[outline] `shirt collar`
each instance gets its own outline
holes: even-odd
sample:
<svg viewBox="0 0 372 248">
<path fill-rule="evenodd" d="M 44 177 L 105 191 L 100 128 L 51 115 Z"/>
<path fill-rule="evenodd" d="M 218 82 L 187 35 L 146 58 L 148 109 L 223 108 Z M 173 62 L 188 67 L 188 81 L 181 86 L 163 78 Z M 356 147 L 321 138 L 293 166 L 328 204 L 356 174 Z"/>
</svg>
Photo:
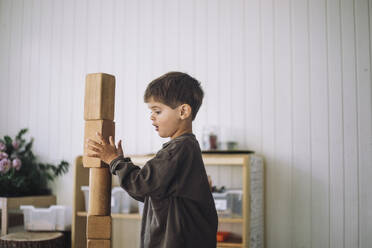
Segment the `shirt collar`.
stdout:
<svg viewBox="0 0 372 248">
<path fill-rule="evenodd" d="M 162 147 L 163 148 L 167 147 L 168 145 L 176 141 L 177 140 L 183 139 L 187 137 L 194 137 L 196 136 L 192 133 L 187 133 L 183 134 L 163 144 Z"/>
</svg>

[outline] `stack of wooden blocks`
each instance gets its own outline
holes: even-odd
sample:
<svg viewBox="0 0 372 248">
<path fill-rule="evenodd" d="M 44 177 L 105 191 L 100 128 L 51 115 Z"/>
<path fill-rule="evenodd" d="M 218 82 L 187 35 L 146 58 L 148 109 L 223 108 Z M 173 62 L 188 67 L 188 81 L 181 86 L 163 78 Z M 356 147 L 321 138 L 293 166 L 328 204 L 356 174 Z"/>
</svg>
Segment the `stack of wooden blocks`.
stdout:
<svg viewBox="0 0 372 248">
<path fill-rule="evenodd" d="M 87 151 L 84 145 L 83 166 L 90 169 L 89 192 L 89 205 L 87 221 L 87 230 L 86 235 L 88 248 L 110 248 L 111 246 L 111 181 L 111 174 L 108 166 L 98 158 L 87 157 Z M 96 132 L 100 132 L 107 141 L 109 136 L 115 137 L 114 108 L 115 98 L 115 77 L 111 75 L 102 73 L 97 73 L 93 74 L 88 74 L 86 78 L 84 120 L 85 118 L 85 131 L 84 140 L 90 139 L 97 140 Z"/>
</svg>

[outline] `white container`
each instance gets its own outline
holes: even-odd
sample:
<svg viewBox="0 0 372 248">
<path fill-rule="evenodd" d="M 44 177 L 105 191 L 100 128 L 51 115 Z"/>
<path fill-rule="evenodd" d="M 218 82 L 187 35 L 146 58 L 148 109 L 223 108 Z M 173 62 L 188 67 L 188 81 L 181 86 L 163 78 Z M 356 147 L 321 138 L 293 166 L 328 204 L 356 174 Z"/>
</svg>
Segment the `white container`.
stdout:
<svg viewBox="0 0 372 248">
<path fill-rule="evenodd" d="M 229 209 L 231 209 L 231 217 L 242 217 L 242 205 L 243 193 L 242 189 L 238 189 L 234 190 L 229 190 L 226 192 L 227 196 L 227 204 Z"/>
<path fill-rule="evenodd" d="M 71 230 L 72 213 L 71 206 L 53 205 L 48 208 L 36 208 L 30 205 L 21 205 L 19 209 L 23 210 L 24 216 L 24 224 L 25 230 L 36 231 L 53 231 L 57 230 L 60 231 Z"/>
<path fill-rule="evenodd" d="M 118 187 L 113 187 L 112 191 L 112 195 L 115 203 L 119 201 L 119 205 L 115 204 L 115 211 L 117 211 L 117 208 L 119 213 L 134 213 L 138 212 L 138 206 L 137 201 L 132 198 L 125 190 L 120 187 L 116 186 Z"/>
<path fill-rule="evenodd" d="M 89 207 L 89 186 L 81 186 L 81 190 L 82 190 L 84 194 L 85 206 L 85 211 L 88 211 Z"/>
<path fill-rule="evenodd" d="M 138 206 L 139 214 L 142 216 L 143 215 L 144 203 L 140 201 L 138 201 Z"/>
<path fill-rule="evenodd" d="M 120 213 L 120 210 L 122 198 L 122 194 L 121 190 L 123 190 L 119 187 L 115 187 L 112 189 L 111 198 L 111 212 L 114 213 Z"/>
<path fill-rule="evenodd" d="M 228 204 L 227 192 L 224 193 L 212 193 L 214 199 L 215 207 L 216 207 L 217 213 L 220 217 L 230 217 L 232 212 L 232 210 Z"/>
<path fill-rule="evenodd" d="M 111 212 L 114 213 L 134 213 L 138 212 L 138 205 L 136 200 L 135 200 L 131 197 L 129 195 L 125 190 L 120 187 L 117 186 L 112 188 L 111 197 Z M 85 206 L 85 211 L 88 211 L 89 207 L 89 186 L 81 186 L 81 190 L 82 190 L 84 194 Z"/>
</svg>

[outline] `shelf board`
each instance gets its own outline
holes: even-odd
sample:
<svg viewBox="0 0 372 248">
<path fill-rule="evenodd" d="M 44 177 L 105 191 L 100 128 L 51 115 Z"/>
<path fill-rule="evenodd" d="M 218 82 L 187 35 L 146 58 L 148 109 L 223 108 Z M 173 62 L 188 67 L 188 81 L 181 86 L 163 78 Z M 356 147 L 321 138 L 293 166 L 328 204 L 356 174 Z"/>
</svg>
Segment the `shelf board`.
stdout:
<svg viewBox="0 0 372 248">
<path fill-rule="evenodd" d="M 0 203 L 5 202 L 8 209 L 13 208 L 19 208 L 21 204 L 22 205 L 32 205 L 36 207 L 47 207 L 51 205 L 56 204 L 56 196 L 54 195 L 42 195 L 40 196 L 33 196 L 13 197 L 0 197 Z M 0 207 L 3 206 L 2 204 Z"/>
<path fill-rule="evenodd" d="M 133 219 L 140 220 L 141 218 L 141 216 L 137 213 L 124 214 L 122 213 L 112 213 L 111 216 L 112 218 L 117 219 Z M 243 223 L 243 218 L 219 218 L 219 222 L 222 223 Z M 78 211 L 76 216 L 85 217 L 87 216 L 87 212 L 83 211 Z"/>
<path fill-rule="evenodd" d="M 112 218 L 125 219 L 131 219 L 140 220 L 141 218 L 140 214 L 136 213 L 127 214 L 119 213 L 114 213 L 116 214 L 111 214 Z"/>
<path fill-rule="evenodd" d="M 239 237 L 231 237 L 226 240 L 227 241 L 221 242 L 217 242 L 217 247 L 243 247 L 242 239 Z"/>
<path fill-rule="evenodd" d="M 237 243 L 221 242 L 217 242 L 217 247 L 240 247 L 238 248 L 243 247 L 243 244 L 241 243 Z"/>
<path fill-rule="evenodd" d="M 137 213 L 123 214 L 125 213 L 112 213 L 111 216 L 112 218 L 117 219 L 141 219 L 141 216 Z M 83 211 L 78 211 L 76 216 L 85 217 L 87 216 L 87 212 Z"/>
<path fill-rule="evenodd" d="M 222 223 L 243 223 L 243 218 L 219 218 L 219 222 Z"/>
<path fill-rule="evenodd" d="M 245 164 L 245 159 L 250 155 L 249 153 L 241 154 L 220 154 L 217 156 L 214 154 L 210 154 L 204 153 L 203 156 L 203 161 L 206 166 L 211 165 L 233 165 L 244 166 Z M 151 159 L 156 155 L 152 154 L 148 154 L 146 155 L 132 155 L 130 156 L 134 164 L 136 164 L 140 166 L 142 166 L 149 160 Z"/>
</svg>

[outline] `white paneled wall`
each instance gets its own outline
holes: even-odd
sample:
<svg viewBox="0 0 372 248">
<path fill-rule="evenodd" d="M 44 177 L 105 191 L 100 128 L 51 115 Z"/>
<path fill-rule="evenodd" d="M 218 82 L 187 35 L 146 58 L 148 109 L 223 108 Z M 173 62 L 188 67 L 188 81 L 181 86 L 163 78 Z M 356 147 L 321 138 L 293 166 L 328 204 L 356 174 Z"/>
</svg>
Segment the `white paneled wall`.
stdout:
<svg viewBox="0 0 372 248">
<path fill-rule="evenodd" d="M 126 154 L 155 152 L 165 140 L 158 138 L 149 121 L 149 113 L 142 98 L 145 87 L 153 79 L 168 71 L 177 70 L 187 72 L 199 79 L 205 91 L 205 99 L 194 125 L 195 134 L 200 140 L 203 126 L 220 125 L 222 140 L 237 140 L 241 148 L 254 150 L 265 157 L 267 170 L 266 195 L 266 246 L 272 248 L 357 248 L 372 248 L 372 157 L 371 16 L 372 0 L 151 0 L 0 0 L 0 135 L 15 135 L 20 128 L 28 127 L 35 140 L 35 152 L 43 160 L 55 163 L 64 158 L 73 163 L 75 157 L 83 153 L 83 106 L 85 75 L 92 72 L 104 72 L 116 75 L 116 139 L 123 139 Z M 72 204 L 72 168 L 69 174 L 56 182 L 53 186 L 60 204 Z"/>
</svg>

